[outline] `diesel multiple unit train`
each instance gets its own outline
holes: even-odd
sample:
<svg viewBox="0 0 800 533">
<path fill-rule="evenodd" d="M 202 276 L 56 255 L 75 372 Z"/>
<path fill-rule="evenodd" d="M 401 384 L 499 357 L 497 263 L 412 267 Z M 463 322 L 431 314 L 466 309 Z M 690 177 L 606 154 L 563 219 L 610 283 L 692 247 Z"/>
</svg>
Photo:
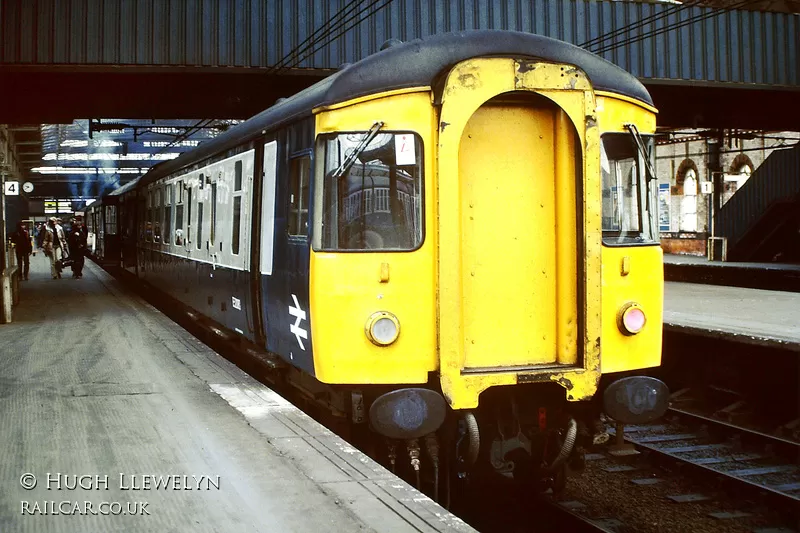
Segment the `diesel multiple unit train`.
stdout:
<svg viewBox="0 0 800 533">
<path fill-rule="evenodd" d="M 603 409 L 620 422 L 651 420 L 665 411 L 667 390 L 659 380 L 631 374 L 660 364 L 663 290 L 662 257 L 656 224 L 654 153 L 655 111 L 649 94 L 635 77 L 585 50 L 547 37 L 508 31 L 475 31 L 440 35 L 385 47 L 173 160 L 165 162 L 93 205 L 89 214 L 97 256 L 127 270 L 227 336 L 283 364 L 282 379 L 305 392 L 332 413 L 381 436 L 381 458 L 394 465 L 401 449 L 405 465 L 445 461 L 463 477 L 481 472 L 522 479 L 555 480 L 577 453 Z"/>
</svg>

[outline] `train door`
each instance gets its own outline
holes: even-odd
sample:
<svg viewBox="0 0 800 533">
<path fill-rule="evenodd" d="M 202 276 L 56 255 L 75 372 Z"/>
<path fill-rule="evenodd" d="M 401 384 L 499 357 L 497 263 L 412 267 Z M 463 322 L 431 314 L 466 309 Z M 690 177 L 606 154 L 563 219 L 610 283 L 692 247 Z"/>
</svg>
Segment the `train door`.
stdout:
<svg viewBox="0 0 800 533">
<path fill-rule="evenodd" d="M 574 145 L 562 139 L 556 106 L 544 99 L 529 98 L 521 102 L 488 101 L 471 116 L 462 135 L 459 153 L 459 187 L 461 226 L 462 296 L 467 305 L 462 308 L 465 345 L 465 368 L 487 368 L 499 366 L 523 367 L 558 363 L 557 320 L 559 312 L 575 317 L 574 284 L 575 232 L 560 243 L 557 237 L 558 226 L 565 224 L 574 228 L 575 204 Z M 557 165 L 563 159 L 573 173 L 557 186 Z M 557 265 L 557 255 L 562 247 L 569 264 Z M 562 278 L 569 281 L 570 287 L 558 287 Z M 559 206 L 559 192 L 568 198 Z M 557 217 L 558 207 L 564 207 L 564 212 Z"/>
<path fill-rule="evenodd" d="M 137 192 L 136 199 L 137 218 L 136 249 L 136 273 L 137 277 L 144 277 L 145 267 L 144 269 L 145 238 L 147 215 L 147 200 L 148 192 L 145 188 Z"/>
<path fill-rule="evenodd" d="M 131 273 L 136 275 L 138 270 L 137 257 L 137 248 L 139 205 L 140 199 L 135 188 L 125 193 L 126 210 L 126 214 L 124 226 L 123 247 L 123 267 Z"/>
<path fill-rule="evenodd" d="M 278 354 L 290 363 L 313 374 L 314 370 L 311 349 L 309 321 L 309 223 L 310 184 L 313 138 L 313 121 L 309 120 L 292 126 L 280 133 L 278 138 L 263 145 L 263 182 L 261 202 L 261 293 L 263 305 L 262 317 L 268 350 Z"/>
<path fill-rule="evenodd" d="M 444 93 L 439 140 L 439 222 L 440 346 L 443 390 L 447 393 L 457 387 L 472 391 L 460 395 L 468 405 L 476 405 L 479 392 L 490 386 L 537 379 L 537 375 L 580 368 L 585 351 L 587 315 L 583 304 L 588 285 L 593 285 L 591 294 L 599 300 L 599 247 L 591 249 L 596 256 L 591 273 L 585 269 L 583 191 L 583 152 L 581 148 L 586 109 L 593 105 L 593 93 L 586 77 L 570 79 L 576 69 L 547 64 L 529 64 L 499 58 L 468 61 L 451 71 Z"/>
</svg>

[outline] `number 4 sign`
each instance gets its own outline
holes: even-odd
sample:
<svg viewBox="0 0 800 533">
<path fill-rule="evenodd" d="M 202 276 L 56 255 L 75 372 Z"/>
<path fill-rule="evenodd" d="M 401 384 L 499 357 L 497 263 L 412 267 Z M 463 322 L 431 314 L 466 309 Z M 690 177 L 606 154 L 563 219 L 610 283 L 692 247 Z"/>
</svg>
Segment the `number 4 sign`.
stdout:
<svg viewBox="0 0 800 533">
<path fill-rule="evenodd" d="M 396 165 L 412 165 L 416 164 L 415 145 L 414 134 L 399 134 L 395 136 L 395 149 Z"/>
<path fill-rule="evenodd" d="M 19 195 L 19 181 L 6 181 L 5 184 L 5 192 L 4 190 L 6 196 Z"/>
</svg>

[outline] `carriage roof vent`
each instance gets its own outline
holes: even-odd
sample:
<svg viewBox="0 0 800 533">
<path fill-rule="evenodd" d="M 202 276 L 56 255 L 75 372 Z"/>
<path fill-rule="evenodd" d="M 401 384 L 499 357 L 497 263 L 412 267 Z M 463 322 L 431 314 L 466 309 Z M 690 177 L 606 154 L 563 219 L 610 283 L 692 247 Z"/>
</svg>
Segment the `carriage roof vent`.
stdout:
<svg viewBox="0 0 800 533">
<path fill-rule="evenodd" d="M 345 62 L 341 64 L 340 64 L 338 68 L 339 72 L 340 71 L 344 70 L 348 68 L 353 64 L 349 62 Z"/>
<path fill-rule="evenodd" d="M 283 102 L 287 100 L 287 98 L 285 97 L 281 97 L 276 100 L 275 105 L 281 104 Z"/>
<path fill-rule="evenodd" d="M 389 48 L 397 46 L 403 44 L 403 41 L 400 40 L 395 38 L 391 38 L 386 41 L 381 45 L 380 50 L 382 51 Z"/>
</svg>

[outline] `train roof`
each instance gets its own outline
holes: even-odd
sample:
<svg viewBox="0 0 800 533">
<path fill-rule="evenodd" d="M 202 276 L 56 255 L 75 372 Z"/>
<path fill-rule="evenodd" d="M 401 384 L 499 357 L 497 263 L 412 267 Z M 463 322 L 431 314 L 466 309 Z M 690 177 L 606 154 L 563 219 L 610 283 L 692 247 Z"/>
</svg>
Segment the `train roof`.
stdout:
<svg viewBox="0 0 800 533">
<path fill-rule="evenodd" d="M 120 196 L 132 189 L 136 186 L 143 176 L 138 176 L 136 178 L 107 194 L 107 196 Z"/>
<path fill-rule="evenodd" d="M 474 57 L 490 56 L 541 59 L 547 61 L 573 64 L 585 72 L 596 89 L 621 94 L 652 106 L 653 102 L 647 90 L 637 78 L 619 67 L 594 54 L 572 44 L 539 35 L 521 32 L 498 30 L 476 30 L 435 35 L 396 45 L 371 55 L 337 72 L 289 98 L 285 99 L 224 133 L 175 159 L 155 166 L 141 180 L 142 186 L 168 175 L 184 167 L 198 163 L 214 155 L 231 149 L 260 135 L 263 130 L 271 130 L 312 114 L 313 109 L 384 91 L 424 86 L 432 86 L 439 76 L 461 61 Z"/>
</svg>

